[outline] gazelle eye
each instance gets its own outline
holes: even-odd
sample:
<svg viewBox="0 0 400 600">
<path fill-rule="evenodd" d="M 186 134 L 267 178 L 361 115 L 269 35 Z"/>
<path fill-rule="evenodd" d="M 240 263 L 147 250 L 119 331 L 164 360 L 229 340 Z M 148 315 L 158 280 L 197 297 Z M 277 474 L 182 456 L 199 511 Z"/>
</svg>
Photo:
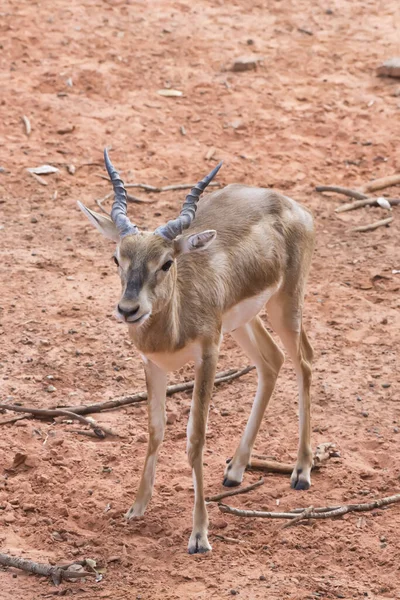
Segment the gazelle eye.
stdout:
<svg viewBox="0 0 400 600">
<path fill-rule="evenodd" d="M 174 261 L 170 260 L 163 264 L 164 265 L 160 268 L 165 272 L 167 272 L 171 267 Z"/>
<path fill-rule="evenodd" d="M 113 259 L 114 261 L 117 266 L 119 266 L 119 263 L 117 258 L 114 254 Z"/>
</svg>

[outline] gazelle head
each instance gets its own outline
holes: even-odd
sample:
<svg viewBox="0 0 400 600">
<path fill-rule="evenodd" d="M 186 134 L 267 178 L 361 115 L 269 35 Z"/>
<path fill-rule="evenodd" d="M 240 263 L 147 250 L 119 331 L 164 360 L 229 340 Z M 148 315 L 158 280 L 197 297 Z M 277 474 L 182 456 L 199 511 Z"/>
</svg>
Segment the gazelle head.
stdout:
<svg viewBox="0 0 400 600">
<path fill-rule="evenodd" d="M 154 313 L 158 312 L 173 295 L 176 278 L 176 259 L 180 254 L 204 249 L 212 243 L 216 236 L 216 230 L 208 230 L 183 237 L 182 232 L 189 227 L 195 216 L 198 201 L 201 194 L 220 169 L 222 162 L 193 188 L 187 196 L 179 216 L 165 225 L 157 228 L 154 232 L 140 232 L 136 225 L 132 224 L 127 216 L 127 194 L 123 183 L 109 159 L 106 149 L 104 153 L 105 164 L 113 186 L 115 196 L 110 217 L 93 211 L 78 202 L 79 207 L 91 222 L 103 235 L 117 243 L 113 259 L 118 267 L 122 285 L 122 294 L 117 306 L 117 317 L 130 324 L 141 325 Z"/>
</svg>

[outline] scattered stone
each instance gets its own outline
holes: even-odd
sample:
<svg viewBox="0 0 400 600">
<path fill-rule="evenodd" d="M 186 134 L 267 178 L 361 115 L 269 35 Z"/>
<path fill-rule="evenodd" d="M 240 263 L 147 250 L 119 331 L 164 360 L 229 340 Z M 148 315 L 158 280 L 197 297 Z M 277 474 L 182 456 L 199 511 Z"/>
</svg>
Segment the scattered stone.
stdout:
<svg viewBox="0 0 400 600">
<path fill-rule="evenodd" d="M 32 216 L 30 220 L 30 222 L 34 224 L 38 223 L 38 219 L 34 216 Z"/>
<path fill-rule="evenodd" d="M 31 512 L 36 510 L 36 505 L 27 503 L 23 505 L 22 508 L 25 512 Z"/>
<path fill-rule="evenodd" d="M 231 595 L 237 595 L 238 593 L 239 592 L 235 589 L 231 589 L 230 592 Z"/>
<path fill-rule="evenodd" d="M 56 392 L 56 387 L 52 385 L 49 385 L 46 389 L 46 390 L 48 393 L 52 393 Z"/>
<path fill-rule="evenodd" d="M 259 580 L 261 581 L 265 581 L 266 579 L 267 578 L 263 575 L 260 575 Z"/>
<path fill-rule="evenodd" d="M 228 410 L 224 409 L 223 408 L 220 412 L 221 416 L 229 416 L 230 414 L 230 412 Z"/>
<path fill-rule="evenodd" d="M 172 412 L 167 415 L 167 424 L 170 425 L 174 424 L 177 421 L 178 415 L 176 412 Z"/>
<path fill-rule="evenodd" d="M 361 413 L 363 417 L 367 417 L 369 416 L 369 412 L 367 411 L 362 411 Z"/>
<path fill-rule="evenodd" d="M 248 55 L 235 59 L 230 69 L 231 71 L 236 72 L 242 72 L 252 70 L 256 70 L 258 63 L 263 59 L 256 55 Z"/>
<path fill-rule="evenodd" d="M 391 384 L 389 383 L 382 383 L 382 388 L 385 388 L 386 389 L 391 387 Z"/>
<path fill-rule="evenodd" d="M 13 512 L 8 512 L 10 513 L 6 513 L 3 517 L 3 521 L 6 523 L 10 524 L 15 522 L 16 520 L 16 518 Z"/>
<path fill-rule="evenodd" d="M 378 67 L 377 72 L 377 76 L 383 76 L 396 78 L 400 78 L 400 57 L 395 57 L 386 61 L 380 66 Z"/>
<path fill-rule="evenodd" d="M 74 175 L 76 171 L 76 167 L 72 164 L 70 164 L 67 166 L 67 170 L 69 174 Z"/>
</svg>

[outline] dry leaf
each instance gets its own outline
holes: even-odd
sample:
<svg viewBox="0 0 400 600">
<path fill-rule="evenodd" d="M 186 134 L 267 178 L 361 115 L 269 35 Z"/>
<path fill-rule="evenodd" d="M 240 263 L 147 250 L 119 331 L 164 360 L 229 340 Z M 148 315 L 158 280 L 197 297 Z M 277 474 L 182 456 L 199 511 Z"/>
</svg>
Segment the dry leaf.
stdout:
<svg viewBox="0 0 400 600">
<path fill-rule="evenodd" d="M 388 210 L 392 210 L 392 208 L 388 200 L 387 199 L 383 197 L 379 197 L 376 201 L 379 206 Z"/>
<path fill-rule="evenodd" d="M 28 172 L 38 175 L 43 175 L 55 173 L 59 171 L 59 169 L 50 165 L 40 165 L 42 166 L 27 169 Z"/>
<path fill-rule="evenodd" d="M 161 89 L 157 91 L 157 95 L 158 94 L 165 97 L 180 97 L 184 94 L 181 91 L 173 89 Z"/>
</svg>

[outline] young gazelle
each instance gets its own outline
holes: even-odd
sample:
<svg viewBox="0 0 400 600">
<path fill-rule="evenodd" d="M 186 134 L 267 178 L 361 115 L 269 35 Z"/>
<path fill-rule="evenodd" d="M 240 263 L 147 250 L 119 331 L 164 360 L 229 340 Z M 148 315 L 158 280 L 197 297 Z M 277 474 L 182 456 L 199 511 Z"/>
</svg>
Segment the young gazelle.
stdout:
<svg viewBox="0 0 400 600">
<path fill-rule="evenodd" d="M 279 336 L 294 364 L 299 390 L 300 437 L 297 461 L 291 477 L 291 487 L 300 490 L 309 489 L 312 458 L 310 439 L 310 388 L 313 351 L 302 324 L 303 299 L 314 243 L 313 221 L 309 212 L 289 198 L 270 190 L 239 185 L 230 185 L 199 200 L 200 195 L 219 170 L 220 164 L 189 193 L 178 218 L 151 232 L 141 232 L 128 220 L 126 194 L 123 183 L 105 151 L 105 164 L 116 194 L 110 217 L 93 212 L 78 202 L 79 207 L 98 230 L 118 244 L 114 257 L 122 281 L 122 294 L 117 307 L 117 316 L 128 324 L 130 336 L 143 359 L 148 392 L 149 441 L 144 468 L 135 502 L 125 515 L 129 519 L 142 516 L 152 496 L 158 451 L 164 435 L 167 373 L 193 360 L 195 368 L 195 384 L 187 430 L 187 450 L 189 463 L 193 469 L 195 497 L 193 528 L 188 547 L 189 554 L 211 550 L 207 535 L 208 520 L 203 487 L 203 452 L 208 412 L 222 336 L 229 332 L 257 367 L 258 387 L 249 419 L 235 454 L 225 470 L 224 486 L 235 486 L 241 483 L 267 405 L 284 359 L 283 354 L 264 327 L 258 314 L 266 305 L 270 323 Z"/>
</svg>

